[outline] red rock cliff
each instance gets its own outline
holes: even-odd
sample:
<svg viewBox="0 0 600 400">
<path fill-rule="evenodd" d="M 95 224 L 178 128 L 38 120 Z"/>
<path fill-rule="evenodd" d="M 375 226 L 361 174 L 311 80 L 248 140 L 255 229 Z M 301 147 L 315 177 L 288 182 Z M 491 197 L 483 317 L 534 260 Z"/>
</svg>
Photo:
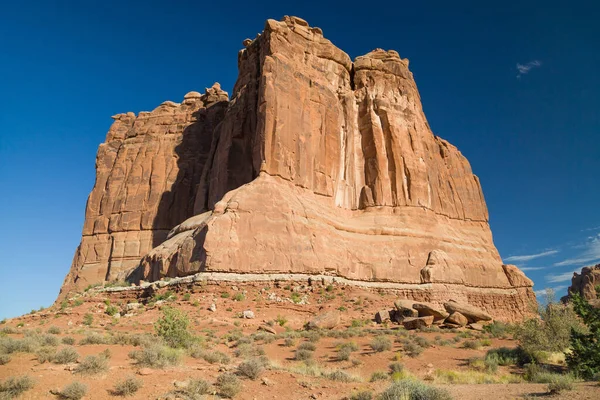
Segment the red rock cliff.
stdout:
<svg viewBox="0 0 600 400">
<path fill-rule="evenodd" d="M 157 122 L 146 121 L 157 131 L 124 148 L 129 136 L 113 138 L 113 131 L 136 133 L 141 118 L 121 116 L 98 152 L 98 179 L 87 206 L 84 235 L 65 288 L 81 279 L 86 283 L 99 282 L 139 264 L 129 278 L 149 280 L 206 272 L 333 275 L 361 284 L 394 287 L 406 296 L 439 303 L 451 299 L 472 303 L 503 319 L 517 319 L 528 313 L 535 300 L 531 281 L 514 266 L 503 265 L 492 238 L 480 183 L 467 161 L 454 146 L 431 133 L 408 62 L 393 51 L 376 50 L 353 61 L 323 36 L 320 28 L 312 28 L 300 18 L 286 17 L 281 21 L 267 20 L 264 32 L 253 41 L 247 40 L 239 56 L 239 77 L 227 108 L 220 103 L 212 112 L 201 101 L 203 120 L 193 120 L 194 112 L 182 106 L 169 106 L 170 114 L 156 116 Z M 163 161 L 160 167 L 127 175 L 136 161 L 147 166 L 158 158 Z M 147 200 L 169 194 L 168 208 Z M 119 190 L 107 192 L 112 178 Z M 115 155 L 105 155 L 109 146 Z"/>
</svg>

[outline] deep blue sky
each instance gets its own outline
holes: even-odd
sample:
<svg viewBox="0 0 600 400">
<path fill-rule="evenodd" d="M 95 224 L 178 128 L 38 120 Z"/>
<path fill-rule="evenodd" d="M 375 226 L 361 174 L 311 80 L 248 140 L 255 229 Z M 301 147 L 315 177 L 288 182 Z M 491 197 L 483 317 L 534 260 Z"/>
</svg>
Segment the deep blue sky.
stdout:
<svg viewBox="0 0 600 400">
<path fill-rule="evenodd" d="M 326 37 L 354 58 L 375 48 L 394 49 L 408 59 L 419 87 L 426 114 L 434 132 L 457 146 L 470 161 L 483 186 L 490 213 L 495 242 L 503 257 L 525 268 L 538 290 L 553 286 L 563 295 L 571 272 L 600 258 L 600 215 L 598 211 L 600 158 L 600 7 L 593 2 L 513 1 L 494 2 L 498 6 L 478 5 L 485 2 L 348 2 L 329 3 L 304 1 L 290 7 L 279 1 L 242 2 L 70 1 L 3 2 L 0 11 L 0 318 L 17 315 L 53 303 L 80 238 L 86 199 L 94 183 L 95 153 L 116 113 L 151 110 L 165 100 L 180 101 L 189 90 L 202 90 L 217 80 L 230 93 L 237 75 L 237 53 L 244 39 L 261 31 L 267 18 L 279 19 L 284 15 L 297 15 L 322 28 Z"/>
</svg>

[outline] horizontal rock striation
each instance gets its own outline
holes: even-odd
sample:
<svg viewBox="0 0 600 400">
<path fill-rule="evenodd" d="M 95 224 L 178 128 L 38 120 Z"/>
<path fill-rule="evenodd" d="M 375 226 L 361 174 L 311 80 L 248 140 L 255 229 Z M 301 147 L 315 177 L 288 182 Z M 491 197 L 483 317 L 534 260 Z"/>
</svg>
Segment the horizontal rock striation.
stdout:
<svg viewBox="0 0 600 400">
<path fill-rule="evenodd" d="M 131 171 L 131 165 L 113 171 L 114 160 L 103 155 L 106 147 L 114 148 L 115 159 L 128 139 L 125 133 L 113 140 L 111 131 L 137 132 L 132 115 L 130 125 L 113 127 L 98 156 L 98 180 L 88 203 L 84 236 L 67 282 L 98 282 L 137 266 L 128 278 L 137 281 L 204 273 L 330 275 L 353 281 L 404 286 L 406 297 L 441 304 L 451 299 L 476 305 L 498 318 L 512 320 L 524 317 L 535 302 L 531 281 L 514 266 L 503 265 L 492 239 L 486 206 L 479 180 L 462 154 L 452 145 L 432 133 L 423 112 L 418 91 L 407 61 L 394 52 L 377 49 L 354 60 L 323 37 L 322 31 L 295 17 L 286 17 L 281 21 L 268 20 L 263 33 L 245 43 L 238 56 L 239 76 L 230 102 L 223 98 L 210 107 L 201 99 L 197 111 L 172 105 L 173 114 L 162 117 L 169 127 L 177 117 L 184 119 L 171 134 L 163 130 L 140 141 L 151 143 L 172 156 L 165 171 L 150 185 L 142 172 L 129 181 L 122 171 Z M 121 242 L 135 248 L 132 252 L 87 251 L 93 243 Z M 160 191 L 169 194 L 168 208 L 147 200 Z M 119 182 L 119 191 L 107 192 L 111 179 Z M 141 157 L 151 164 L 154 156 L 144 149 Z M 109 229 L 111 219 L 124 222 Z M 152 236 L 151 242 L 139 239 L 146 233 Z M 205 119 L 191 121 L 199 111 Z"/>
</svg>

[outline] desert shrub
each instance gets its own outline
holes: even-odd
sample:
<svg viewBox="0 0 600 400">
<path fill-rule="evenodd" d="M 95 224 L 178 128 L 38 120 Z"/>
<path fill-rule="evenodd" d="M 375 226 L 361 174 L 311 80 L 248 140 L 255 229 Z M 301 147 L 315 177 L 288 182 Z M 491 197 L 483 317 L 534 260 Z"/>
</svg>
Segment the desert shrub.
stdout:
<svg viewBox="0 0 600 400">
<path fill-rule="evenodd" d="M 218 393 L 223 396 L 227 398 L 232 398 L 240 392 L 241 388 L 241 384 L 239 380 L 236 375 L 229 373 L 224 373 L 217 378 L 216 385 L 218 388 Z"/>
<path fill-rule="evenodd" d="M 481 348 L 481 344 L 480 341 L 476 340 L 468 340 L 464 342 L 463 343 L 462 347 L 466 349 L 472 349 L 477 350 Z"/>
<path fill-rule="evenodd" d="M 392 374 L 405 371 L 404 370 L 404 366 L 403 364 L 398 362 L 395 362 L 389 365 L 390 374 Z"/>
<path fill-rule="evenodd" d="M 59 327 L 55 326 L 51 326 L 47 331 L 48 334 L 52 334 L 56 335 L 61 333 L 61 331 Z"/>
<path fill-rule="evenodd" d="M 185 293 L 182 298 L 185 301 L 190 301 L 191 297 L 191 294 L 189 293 Z"/>
<path fill-rule="evenodd" d="M 351 400 L 372 400 L 373 398 L 373 393 L 370 391 L 361 391 L 351 395 L 349 398 Z"/>
<path fill-rule="evenodd" d="M 392 343 L 390 339 L 384 336 L 377 336 L 372 339 L 370 346 L 375 352 L 380 352 L 387 351 L 391 350 L 392 347 Z"/>
<path fill-rule="evenodd" d="M 552 377 L 551 382 L 548 383 L 548 391 L 552 394 L 556 394 L 560 393 L 564 391 L 568 391 L 573 390 L 573 386 L 574 378 L 570 375 L 561 375 L 557 374 Z"/>
<path fill-rule="evenodd" d="M 571 304 L 554 303 L 549 295 L 548 304 L 540 310 L 541 319 L 535 318 L 526 321 L 515 328 L 515 337 L 524 351 L 532 357 L 538 352 L 562 352 L 570 346 L 571 329 L 577 332 L 583 332 L 583 327 L 579 320 Z"/>
<path fill-rule="evenodd" d="M 569 368 L 578 375 L 588 379 L 600 373 L 600 310 L 593 307 L 577 294 L 572 295 L 572 304 L 577 315 L 583 320 L 588 332 L 582 332 L 572 326 L 570 337 L 571 352 L 566 357 Z"/>
<path fill-rule="evenodd" d="M 312 359 L 313 355 L 313 352 L 309 350 L 305 349 L 297 349 L 295 353 L 295 360 L 303 361 Z"/>
<path fill-rule="evenodd" d="M 93 315 L 89 313 L 86 313 L 84 316 L 83 320 L 83 324 L 89 326 L 91 326 L 93 323 Z"/>
<path fill-rule="evenodd" d="M 194 345 L 189 349 L 189 353 L 191 357 L 204 360 L 212 364 L 218 363 L 223 364 L 227 364 L 231 361 L 228 355 L 222 352 L 212 350 L 208 350 L 196 345 Z"/>
<path fill-rule="evenodd" d="M 505 337 L 509 334 L 513 332 L 514 328 L 509 325 L 498 321 L 495 321 L 490 324 L 484 326 L 484 331 L 490 334 L 493 338 Z"/>
<path fill-rule="evenodd" d="M 415 343 L 410 341 L 403 343 L 403 348 L 406 353 L 409 357 L 414 358 L 418 357 L 424 350 L 422 347 Z"/>
<path fill-rule="evenodd" d="M 81 363 L 75 368 L 74 372 L 79 374 L 86 375 L 92 375 L 108 371 L 109 365 L 108 360 L 105 356 L 101 355 L 96 356 L 94 355 L 90 355 L 85 357 Z"/>
<path fill-rule="evenodd" d="M 419 336 L 415 336 L 413 339 L 416 344 L 425 349 L 431 347 L 431 343 L 427 338 Z"/>
<path fill-rule="evenodd" d="M 119 312 L 119 308 L 116 306 L 112 305 L 108 305 L 106 308 L 105 312 L 110 316 L 114 316 L 115 315 Z"/>
<path fill-rule="evenodd" d="M 10 377 L 4 381 L 0 383 L 0 399 L 11 399 L 16 398 L 28 390 L 30 390 L 35 384 L 33 379 L 27 375 L 17 377 Z"/>
<path fill-rule="evenodd" d="M 303 342 L 298 346 L 298 350 L 303 350 L 314 351 L 316 350 L 316 346 L 314 343 L 308 342 Z"/>
<path fill-rule="evenodd" d="M 141 350 L 135 350 L 129 353 L 129 357 L 134 360 L 135 360 L 137 365 L 142 367 L 159 368 L 165 368 L 165 367 L 178 364 L 181 360 L 181 351 L 177 349 L 173 349 L 163 345 L 157 344 L 143 347 Z"/>
<path fill-rule="evenodd" d="M 159 337 L 163 338 L 167 345 L 174 348 L 187 348 L 193 343 L 193 335 L 188 331 L 189 323 L 189 319 L 183 312 L 171 307 L 164 307 L 162 310 L 162 316 L 155 324 L 155 330 Z"/>
<path fill-rule="evenodd" d="M 61 390 L 60 395 L 61 398 L 69 400 L 79 400 L 83 398 L 87 392 L 88 389 L 86 385 L 80 382 L 76 381 L 66 386 Z"/>
<path fill-rule="evenodd" d="M 468 360 L 468 364 L 471 369 L 481 372 L 494 373 L 498 370 L 498 362 L 496 357 L 487 357 L 485 358 L 471 358 Z"/>
<path fill-rule="evenodd" d="M 308 340 L 310 342 L 314 343 L 318 342 L 321 338 L 323 334 L 320 331 L 316 330 L 312 330 L 301 333 L 303 334 L 301 335 Z"/>
<path fill-rule="evenodd" d="M 283 344 L 286 347 L 293 347 L 296 343 L 295 339 L 294 339 L 290 337 L 286 337 Z"/>
<path fill-rule="evenodd" d="M 5 354 L 0 354 L 0 365 L 4 365 L 10 362 L 11 361 L 11 357 L 9 355 Z"/>
<path fill-rule="evenodd" d="M 37 360 L 41 363 L 50 362 L 54 357 L 56 352 L 54 348 L 48 347 L 41 347 L 36 351 L 35 355 Z"/>
<path fill-rule="evenodd" d="M 80 346 L 81 345 L 85 345 L 106 344 L 110 344 L 111 342 L 111 338 L 107 336 L 96 333 L 91 333 L 79 341 Z"/>
<path fill-rule="evenodd" d="M 256 380 L 261 375 L 265 368 L 264 360 L 257 358 L 253 358 L 246 360 L 239 364 L 237 371 L 238 375 L 244 376 L 253 380 Z"/>
<path fill-rule="evenodd" d="M 344 371 L 340 370 L 335 370 L 326 374 L 326 378 L 327 378 L 333 381 L 342 382 L 351 382 L 356 380 L 357 379 Z"/>
<path fill-rule="evenodd" d="M 393 383 L 391 386 L 378 396 L 378 400 L 447 400 L 451 400 L 452 398 L 448 391 L 424 384 L 422 382 L 410 379 L 405 379 Z"/>
<path fill-rule="evenodd" d="M 374 372 L 373 372 L 370 378 L 370 382 L 374 382 L 382 380 L 386 380 L 390 377 L 389 376 L 386 372 L 382 371 L 376 371 Z"/>
<path fill-rule="evenodd" d="M 245 358 L 261 356 L 266 353 L 262 347 L 247 343 L 244 343 L 236 347 L 234 351 L 235 356 Z"/>
<path fill-rule="evenodd" d="M 75 349 L 71 347 L 65 347 L 55 353 L 51 361 L 57 364 L 66 364 L 76 362 L 79 357 L 79 355 Z"/>
<path fill-rule="evenodd" d="M 275 320 L 277 324 L 283 327 L 288 321 L 284 316 L 277 315 L 277 316 L 276 320 Z"/>
<path fill-rule="evenodd" d="M 118 381 L 113 390 L 113 394 L 119 396 L 130 396 L 134 394 L 142 387 L 143 383 L 141 380 L 134 377 L 129 377 L 119 382 Z"/>
<path fill-rule="evenodd" d="M 231 298 L 235 301 L 243 301 L 245 299 L 245 295 L 242 293 L 237 293 Z"/>
<path fill-rule="evenodd" d="M 433 378 L 440 383 L 457 384 L 485 384 L 500 383 L 504 384 L 509 383 L 518 383 L 522 381 L 521 377 L 517 375 L 508 375 L 492 374 L 485 372 L 471 370 L 467 371 L 459 370 L 447 370 L 440 369 L 436 370 Z"/>
<path fill-rule="evenodd" d="M 68 345 L 74 345 L 75 343 L 75 339 L 73 337 L 67 336 L 62 338 L 62 343 Z"/>
<path fill-rule="evenodd" d="M 0 333 L 5 335 L 12 334 L 16 334 L 17 332 L 17 330 L 9 326 L 7 326 L 0 329 Z"/>
<path fill-rule="evenodd" d="M 348 347 L 344 347 L 340 348 L 337 354 L 337 360 L 340 361 L 345 361 L 349 360 L 352 352 L 352 349 Z"/>
<path fill-rule="evenodd" d="M 210 383 L 202 379 L 193 379 L 189 381 L 188 385 L 184 391 L 189 395 L 194 396 L 202 396 L 210 393 L 212 387 Z M 191 398 L 197 398 L 193 397 Z"/>
<path fill-rule="evenodd" d="M 524 352 L 521 348 L 518 347 L 513 349 L 502 347 L 501 348 L 493 349 L 487 351 L 485 358 L 487 360 L 489 359 L 496 362 L 499 366 L 518 365 L 522 365 L 530 362 L 531 360 Z"/>
</svg>

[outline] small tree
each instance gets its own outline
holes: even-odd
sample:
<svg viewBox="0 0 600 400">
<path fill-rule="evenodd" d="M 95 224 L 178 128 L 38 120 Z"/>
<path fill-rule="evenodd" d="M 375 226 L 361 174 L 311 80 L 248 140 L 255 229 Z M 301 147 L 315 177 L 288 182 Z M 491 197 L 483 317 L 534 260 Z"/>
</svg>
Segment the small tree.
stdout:
<svg viewBox="0 0 600 400">
<path fill-rule="evenodd" d="M 188 331 L 189 321 L 187 315 L 178 310 L 171 307 L 165 307 L 162 309 L 163 315 L 155 324 L 155 329 L 157 333 L 170 347 L 177 348 L 186 348 L 190 346 L 193 340 L 193 335 Z"/>
<path fill-rule="evenodd" d="M 600 310 L 593 307 L 584 299 L 578 294 L 572 294 L 571 300 L 574 310 L 581 318 L 589 330 L 589 332 L 585 332 L 575 329 L 571 329 L 571 353 L 567 355 L 567 362 L 570 369 L 578 375 L 584 378 L 590 378 L 600 372 Z"/>
</svg>

